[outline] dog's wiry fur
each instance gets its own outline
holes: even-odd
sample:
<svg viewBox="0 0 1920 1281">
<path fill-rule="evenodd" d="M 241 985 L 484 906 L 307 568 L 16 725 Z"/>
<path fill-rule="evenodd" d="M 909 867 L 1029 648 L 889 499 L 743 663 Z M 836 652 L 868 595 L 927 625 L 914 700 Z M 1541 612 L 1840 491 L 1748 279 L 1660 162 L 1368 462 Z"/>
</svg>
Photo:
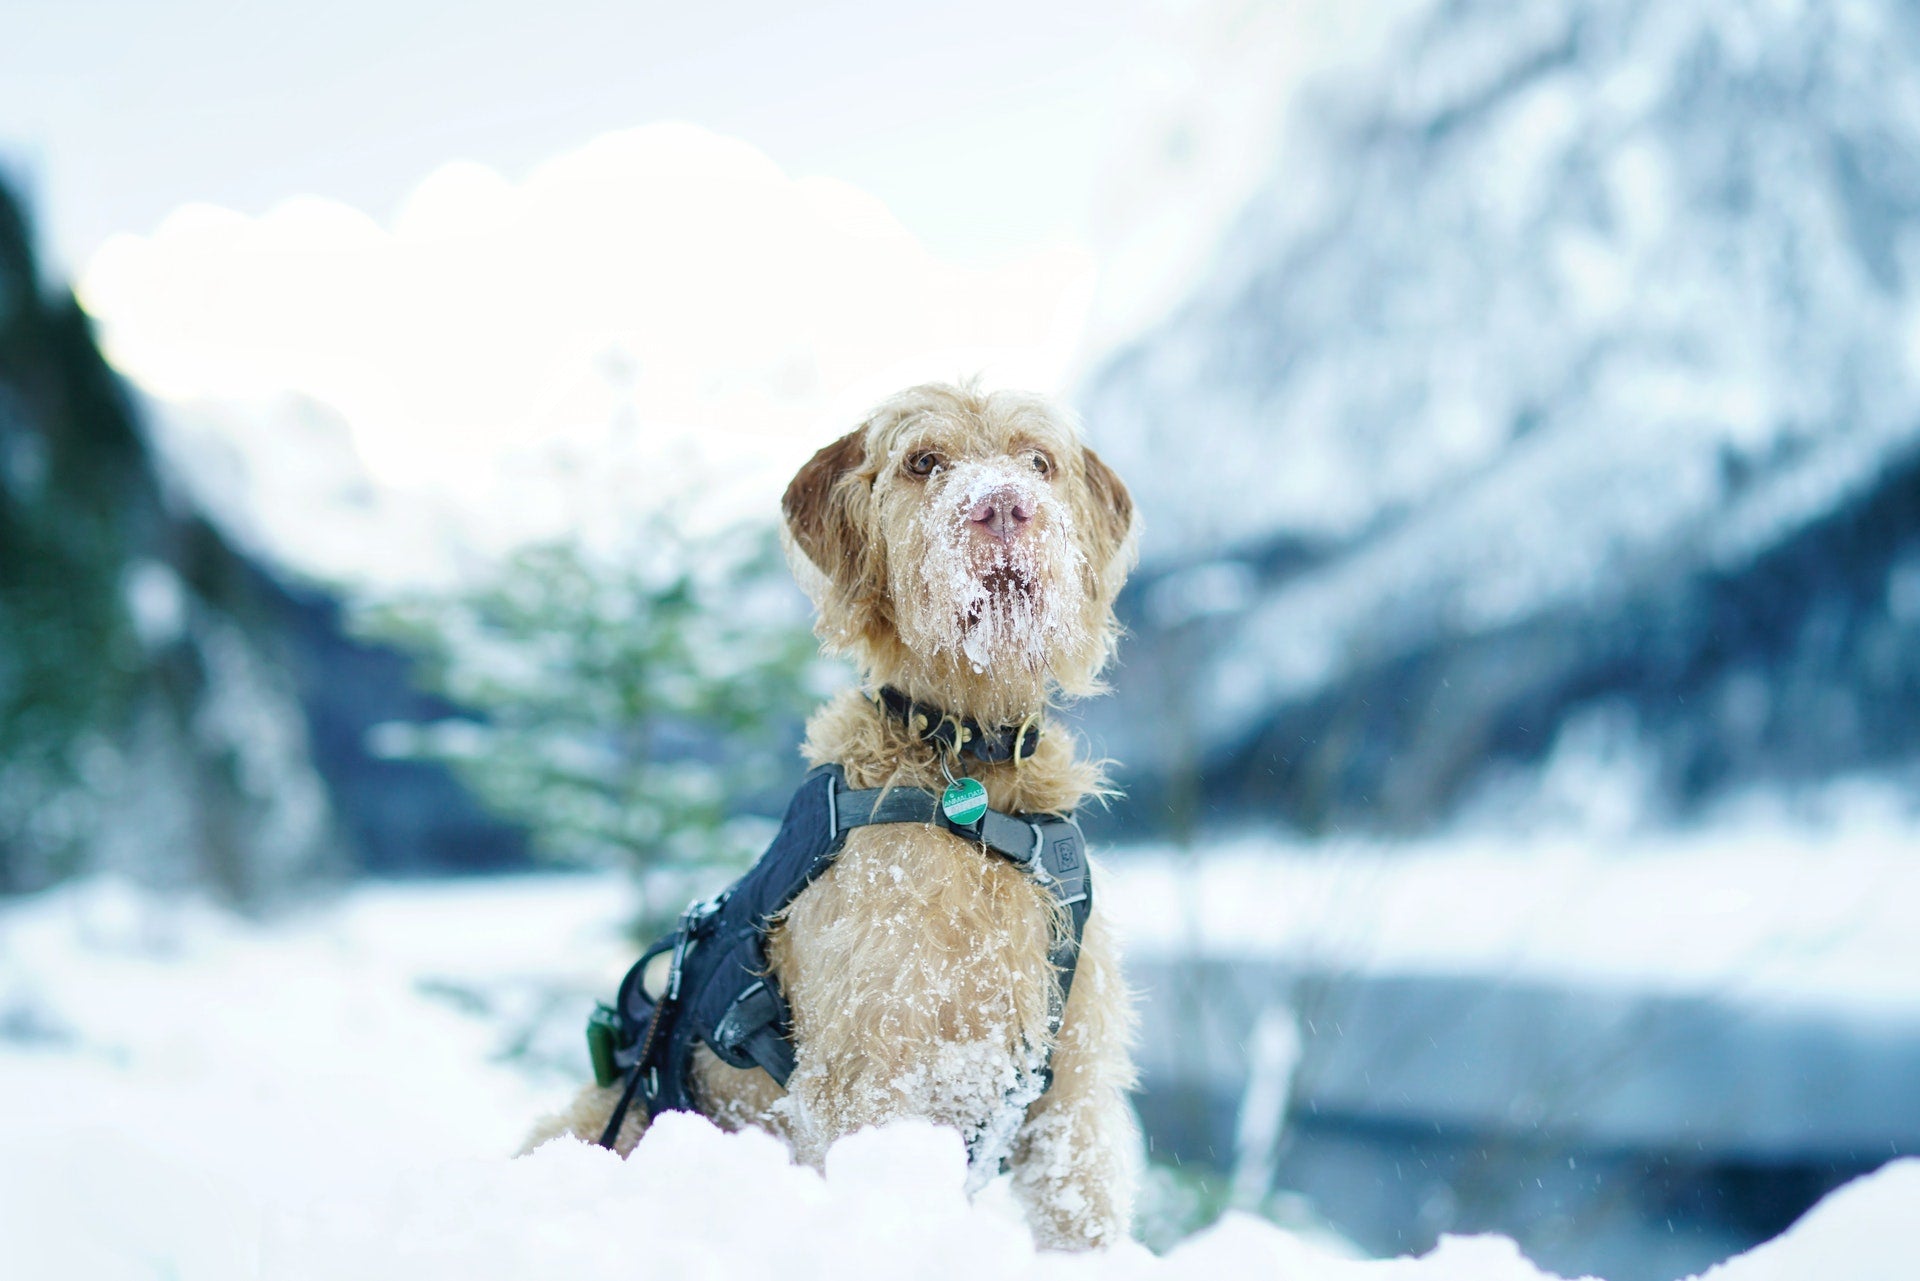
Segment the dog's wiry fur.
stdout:
<svg viewBox="0 0 1920 1281">
<path fill-rule="evenodd" d="M 1028 396 L 931 385 L 911 389 L 886 402 L 857 430 L 821 451 L 796 477 L 784 504 L 797 572 L 820 608 L 819 632 L 830 650 L 848 654 L 874 679 L 984 724 L 1010 724 L 1045 706 L 1053 689 L 1075 696 L 1093 693 L 1116 635 L 1111 603 L 1131 563 L 1133 510 L 1123 485 L 1043 400 Z M 1014 567 L 1045 578 L 1049 608 L 1035 622 L 1035 644 L 1003 643 L 996 654 L 970 653 L 959 623 L 979 585 L 952 574 L 946 531 L 960 490 L 994 475 L 1033 492 L 1040 505 L 1026 543 L 1040 551 Z M 1017 449 L 1039 448 L 1057 464 L 1057 474 L 1046 481 L 1018 465 Z M 924 450 L 951 461 L 944 471 L 922 482 L 904 468 Z"/>
<path fill-rule="evenodd" d="M 1063 1025 L 1052 1048 L 1053 1085 L 1037 1098 L 1049 998 L 1058 983 L 1046 955 L 1063 922 L 1049 895 L 1018 868 L 937 827 L 895 824 L 854 829 L 834 865 L 794 902 L 769 938 L 769 960 L 793 1008 L 797 1067 L 785 1091 L 759 1070 L 741 1071 L 698 1049 L 693 1074 L 704 1111 L 725 1128 L 760 1127 L 785 1137 L 801 1160 L 818 1164 L 832 1140 L 864 1126 L 909 1116 L 954 1125 L 987 1157 L 1004 1153 L 1039 1240 L 1057 1248 L 1108 1245 L 1126 1234 L 1138 1144 L 1130 1107 L 1132 1006 L 1096 895 Z M 1054 696 L 1093 693 L 1117 635 L 1111 605 L 1131 562 L 1135 520 L 1126 490 L 1059 414 L 1037 397 L 931 384 L 899 394 L 802 468 L 783 501 L 791 560 L 819 609 L 819 631 L 828 649 L 850 656 L 871 688 L 883 684 L 989 726 L 1040 717 Z M 907 786 L 939 792 L 946 780 L 935 748 L 852 690 L 825 704 L 810 721 L 804 751 L 810 763 L 839 762 L 853 787 Z M 997 810 L 1064 813 L 1104 790 L 1104 779 L 1067 730 L 1049 724 L 1030 760 L 990 765 L 964 761 Z M 560 1133 L 598 1138 L 619 1092 L 591 1087 L 537 1130 L 528 1147 Z M 1025 515 L 1012 537 L 985 536 L 976 515 L 982 504 L 1017 502 Z M 616 1146 L 627 1153 L 646 1127 L 632 1114 Z"/>
</svg>

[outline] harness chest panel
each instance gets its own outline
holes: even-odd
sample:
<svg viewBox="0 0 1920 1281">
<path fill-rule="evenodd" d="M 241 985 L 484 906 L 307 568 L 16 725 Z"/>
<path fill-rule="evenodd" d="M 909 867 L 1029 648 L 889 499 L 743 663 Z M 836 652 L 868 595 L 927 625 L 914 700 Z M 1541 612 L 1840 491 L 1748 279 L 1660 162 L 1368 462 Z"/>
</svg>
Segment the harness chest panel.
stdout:
<svg viewBox="0 0 1920 1281">
<path fill-rule="evenodd" d="M 1016 816 L 990 810 L 970 824 L 957 824 L 940 812 L 939 798 L 917 789 L 848 790 L 841 767 L 827 764 L 809 773 L 791 800 L 774 841 L 752 868 L 719 897 L 690 906 L 676 931 L 650 947 L 622 981 L 614 1008 L 597 1011 L 588 1031 L 597 1077 L 603 1086 L 627 1076 L 627 1089 L 602 1142 L 610 1145 L 636 1093 L 644 1099 L 650 1116 L 666 1110 L 700 1110 L 689 1085 L 694 1046 L 703 1042 L 723 1061 L 742 1069 L 758 1066 L 784 1086 L 795 1065 L 790 1014 L 767 961 L 766 942 L 773 920 L 833 863 L 852 827 L 895 822 L 939 826 L 1023 868 L 1064 906 L 1072 929 L 1047 958 L 1059 973 L 1059 998 L 1049 1010 L 1049 1038 L 1058 1031 L 1091 903 L 1091 888 L 1080 830 L 1071 818 L 1051 815 Z M 661 959 L 668 958 L 664 988 L 660 983 Z"/>
</svg>

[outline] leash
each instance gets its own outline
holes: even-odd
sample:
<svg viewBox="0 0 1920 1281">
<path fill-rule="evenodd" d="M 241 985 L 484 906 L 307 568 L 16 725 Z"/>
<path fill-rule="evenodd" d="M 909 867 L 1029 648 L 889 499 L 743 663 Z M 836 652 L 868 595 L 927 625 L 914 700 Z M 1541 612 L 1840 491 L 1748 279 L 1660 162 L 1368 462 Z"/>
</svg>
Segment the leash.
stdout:
<svg viewBox="0 0 1920 1281">
<path fill-rule="evenodd" d="M 716 914 L 724 900 L 725 896 L 695 902 L 683 911 L 678 929 L 666 943 L 649 948 L 623 979 L 617 998 L 618 1013 L 599 1006 L 588 1022 L 589 1049 L 598 1085 L 610 1084 L 617 1066 L 631 1057 L 625 1086 L 597 1145 L 615 1151 L 617 1138 L 646 1074 L 665 1015 L 677 1006 L 686 959 L 703 926 Z M 619 1044 L 620 1023 L 636 1000 L 652 1000 L 652 1009 L 645 1021 L 645 1031 L 636 1048 L 622 1049 Z M 651 959 L 662 954 L 670 944 L 672 952 L 666 990 L 654 1001 L 645 990 L 645 971 Z"/>
<path fill-rule="evenodd" d="M 652 1047 L 665 1004 L 656 1005 L 641 1047 L 639 1060 L 628 1071 L 625 1087 L 605 1129 L 598 1140 L 598 1145 L 609 1150 L 617 1150 L 617 1138 L 640 1084 L 645 1060 Z"/>
</svg>

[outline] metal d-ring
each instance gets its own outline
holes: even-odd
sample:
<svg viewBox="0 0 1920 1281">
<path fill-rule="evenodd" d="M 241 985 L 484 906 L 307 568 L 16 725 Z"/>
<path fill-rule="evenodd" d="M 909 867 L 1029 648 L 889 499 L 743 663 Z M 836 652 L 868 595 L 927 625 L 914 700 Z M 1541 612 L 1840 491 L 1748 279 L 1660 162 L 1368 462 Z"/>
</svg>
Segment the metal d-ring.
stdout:
<svg viewBox="0 0 1920 1281">
<path fill-rule="evenodd" d="M 1035 709 L 1019 726 L 1012 745 L 1012 757 L 1016 773 L 1023 768 L 1025 758 L 1022 754 L 1021 749 L 1025 742 L 1029 729 L 1034 729 L 1042 713 L 1041 710 Z"/>
<path fill-rule="evenodd" d="M 966 727 L 957 715 L 949 712 L 943 714 L 939 724 L 941 730 L 950 722 L 954 725 L 954 733 L 951 741 L 944 750 L 947 754 L 957 761 L 963 747 L 970 737 Z"/>
</svg>

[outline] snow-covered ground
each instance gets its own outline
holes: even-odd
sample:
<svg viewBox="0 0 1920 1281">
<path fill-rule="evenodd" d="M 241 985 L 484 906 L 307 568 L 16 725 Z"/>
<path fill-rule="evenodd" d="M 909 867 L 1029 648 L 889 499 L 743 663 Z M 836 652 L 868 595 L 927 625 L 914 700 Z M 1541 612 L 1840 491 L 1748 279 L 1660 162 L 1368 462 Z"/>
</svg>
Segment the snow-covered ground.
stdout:
<svg viewBox="0 0 1920 1281">
<path fill-rule="evenodd" d="M 158 898 L 110 881 L 84 884 L 0 905 L 0 1278 L 272 1278 L 730 1276 L 751 1269 L 798 1276 L 1274 1276 L 1345 1281 L 1530 1278 L 1540 1275 L 1503 1239 L 1450 1239 L 1424 1262 L 1351 1262 L 1262 1221 L 1232 1216 L 1160 1259 L 1137 1247 L 1089 1260 L 1036 1255 L 1006 1198 L 965 1202 L 958 1140 L 910 1127 L 854 1138 L 835 1150 L 824 1176 L 790 1167 L 776 1145 L 754 1136 L 722 1137 L 692 1118 L 659 1127 L 629 1165 L 579 1145 L 557 1145 L 524 1162 L 506 1161 L 531 1116 L 566 1094 L 569 1074 L 516 1036 L 543 1021 L 572 1028 L 576 994 L 609 987 L 631 951 L 618 927 L 633 905 L 623 885 L 603 878 L 539 878 L 361 888 L 269 925 L 241 921 L 198 902 Z M 1800 998 L 1920 1004 L 1920 931 L 1901 928 L 1920 878 L 1889 843 L 1824 849 L 1696 847 L 1608 860 L 1561 850 L 1529 862 L 1489 849 L 1439 848 L 1407 860 L 1239 854 L 1195 874 L 1155 857 L 1122 864 L 1106 885 L 1143 961 L 1191 941 L 1162 919 L 1184 885 L 1201 885 L 1216 906 L 1269 879 L 1260 914 L 1213 913 L 1206 948 L 1275 953 L 1313 935 L 1335 900 L 1367 905 L 1341 919 L 1378 921 L 1354 962 L 1386 966 L 1539 965 L 1637 984 L 1720 983 L 1743 957 L 1779 956 L 1778 967 L 1741 970 Z M 1836 1194 L 1789 1236 L 1713 1272 L 1716 1281 L 1907 1277 L 1920 1210 L 1920 1164 L 1905 1161 Z"/>
<path fill-rule="evenodd" d="M 421 992 L 420 982 L 446 960 L 479 977 L 487 956 L 503 970 L 587 953 L 568 932 L 584 903 L 575 885 L 486 886 L 482 898 L 513 913 L 465 913 L 461 888 L 372 891 L 264 929 L 199 904 L 158 899 L 110 882 L 77 886 L 9 905 L 0 923 L 0 1174 L 0 1277 L 19 1278 L 251 1277 L 268 1214 L 366 1190 L 381 1181 L 508 1152 L 543 1097 L 520 1073 L 495 1063 L 497 1029 Z"/>
<path fill-rule="evenodd" d="M 1511 835 L 1455 835 L 1412 844 L 1362 841 L 1278 846 L 1267 836 L 1209 845 L 1202 860 L 1164 849 L 1140 851 L 1113 880 L 1104 901 L 1127 921 L 1135 953 L 1291 960 L 1348 971 L 1525 979 L 1743 1000 L 1790 1001 L 1920 1015 L 1920 830 L 1900 822 L 1819 829 L 1756 821 L 1686 833 L 1550 836 L 1518 843 Z"/>
<path fill-rule="evenodd" d="M 1337 1256 L 1259 1220 L 1235 1214 L 1160 1258 L 1132 1243 L 1103 1256 L 1036 1254 L 1022 1225 L 990 1196 L 970 1205 L 963 1191 L 965 1157 L 957 1134 L 912 1123 L 854 1135 L 830 1152 L 824 1177 L 790 1164 L 780 1143 L 756 1134 L 724 1136 L 700 1119 L 677 1115 L 651 1132 L 629 1165 L 585 1144 L 553 1144 L 522 1163 L 477 1163 L 402 1180 L 397 1187 L 310 1211 L 268 1239 L 268 1275 L 290 1278 L 460 1277 L 727 1278 L 756 1274 L 841 1281 L 869 1278 L 1186 1278 L 1276 1277 L 1294 1281 L 1529 1281 L 1544 1277 L 1503 1237 L 1449 1238 L 1422 1260 L 1358 1261 Z M 1713 1281 L 1889 1281 L 1910 1276 L 1912 1223 L 1920 1204 L 1920 1162 L 1901 1162 L 1839 1192 L 1784 1238 L 1712 1271 Z"/>
</svg>

